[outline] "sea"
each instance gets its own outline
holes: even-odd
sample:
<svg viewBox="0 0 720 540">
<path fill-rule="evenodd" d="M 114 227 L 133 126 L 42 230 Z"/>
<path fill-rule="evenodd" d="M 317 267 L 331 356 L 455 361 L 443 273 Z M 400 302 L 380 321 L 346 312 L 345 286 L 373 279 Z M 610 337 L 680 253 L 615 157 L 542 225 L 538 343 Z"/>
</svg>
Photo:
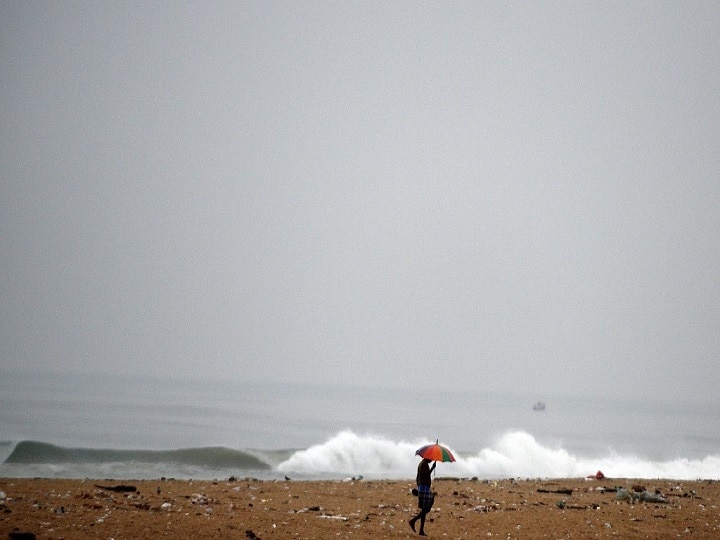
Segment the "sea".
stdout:
<svg viewBox="0 0 720 540">
<path fill-rule="evenodd" d="M 639 396 L 624 397 L 507 393 L 483 389 L 459 392 L 437 388 L 421 395 L 410 390 L 336 385 L 290 384 L 183 378 L 25 373 L 0 369 L 0 477 L 92 478 L 97 479 L 220 479 L 239 478 L 316 480 L 323 479 L 414 479 L 418 459 L 414 452 L 425 444 L 438 442 L 451 450 L 457 460 L 437 465 L 436 477 L 492 479 L 515 478 L 576 478 L 593 476 L 599 471 L 608 478 L 720 479 L 720 397 L 695 395 L 678 398 Z M 543 411 L 532 409 L 540 399 L 546 404 Z"/>
</svg>

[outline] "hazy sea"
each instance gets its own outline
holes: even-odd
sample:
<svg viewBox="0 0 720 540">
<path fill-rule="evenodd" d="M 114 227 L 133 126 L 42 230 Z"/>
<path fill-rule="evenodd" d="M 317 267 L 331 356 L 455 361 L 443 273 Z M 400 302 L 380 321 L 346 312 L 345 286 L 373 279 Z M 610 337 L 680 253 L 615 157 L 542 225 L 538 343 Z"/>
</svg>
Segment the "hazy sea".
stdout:
<svg viewBox="0 0 720 540">
<path fill-rule="evenodd" d="M 0 477 L 54 477 L 126 479 L 165 478 L 218 479 L 236 477 L 313 479 L 362 477 L 413 480 L 418 460 L 413 453 L 420 446 L 438 439 L 456 453 L 457 462 L 438 465 L 437 476 L 493 478 L 583 477 L 601 471 L 608 477 L 695 479 L 720 479 L 720 398 L 716 396 L 630 396 L 624 398 L 540 395 L 504 394 L 482 389 L 462 393 L 435 389 L 423 397 L 410 391 L 332 386 L 181 379 L 27 374 L 0 370 Z M 547 404 L 543 412 L 534 411 L 532 405 L 540 399 Z"/>
</svg>

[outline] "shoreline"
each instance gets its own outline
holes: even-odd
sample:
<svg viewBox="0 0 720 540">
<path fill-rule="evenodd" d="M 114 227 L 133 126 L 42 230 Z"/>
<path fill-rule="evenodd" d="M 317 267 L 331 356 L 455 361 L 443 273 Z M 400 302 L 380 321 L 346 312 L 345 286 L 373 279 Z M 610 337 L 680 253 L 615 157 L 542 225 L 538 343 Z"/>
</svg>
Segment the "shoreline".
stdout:
<svg viewBox="0 0 720 540">
<path fill-rule="evenodd" d="M 31 533 L 37 538 L 145 538 L 161 536 L 181 538 L 411 538 L 417 536 L 406 523 L 417 511 L 413 480 L 262 480 L 250 478 L 219 480 L 122 480 L 31 478 L 0 478 L 0 527 L 0 538 L 21 538 L 18 533 Z M 611 479 L 518 479 L 490 480 L 444 477 L 435 479 L 432 490 L 438 494 L 425 526 L 429 538 L 565 538 L 569 537 L 670 538 L 690 534 L 700 537 L 720 537 L 720 480 Z"/>
</svg>

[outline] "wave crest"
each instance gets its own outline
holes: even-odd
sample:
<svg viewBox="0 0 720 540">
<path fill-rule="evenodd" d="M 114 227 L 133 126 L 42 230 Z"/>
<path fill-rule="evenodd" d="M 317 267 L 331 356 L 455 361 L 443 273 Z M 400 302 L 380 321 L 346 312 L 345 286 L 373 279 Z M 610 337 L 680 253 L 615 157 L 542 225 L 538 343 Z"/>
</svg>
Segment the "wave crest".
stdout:
<svg viewBox="0 0 720 540">
<path fill-rule="evenodd" d="M 252 454 L 238 450 L 222 447 L 191 448 L 171 450 L 124 450 L 77 448 L 67 447 L 34 441 L 23 441 L 18 443 L 4 462 L 10 464 L 43 464 L 118 463 L 176 464 L 201 466 L 219 468 L 231 468 L 257 470 L 269 470 L 271 466 Z"/>
<path fill-rule="evenodd" d="M 588 476 L 601 469 L 607 477 L 685 479 L 720 478 L 720 456 L 708 456 L 701 460 L 680 459 L 661 462 L 647 460 L 640 457 L 612 454 L 597 458 L 578 457 L 561 448 L 554 448 L 541 444 L 529 433 L 522 431 L 504 433 L 490 448 L 484 448 L 474 455 L 460 454 L 449 446 L 458 460 L 454 463 L 439 464 L 436 470 L 437 476 L 496 478 L 520 477 L 529 478 L 572 478 Z M 323 443 L 296 452 L 288 459 L 277 466 L 281 472 L 317 475 L 361 475 L 377 478 L 413 478 L 418 460 L 414 451 L 428 441 L 398 442 L 371 435 L 361 436 L 349 431 L 343 431 Z"/>
</svg>

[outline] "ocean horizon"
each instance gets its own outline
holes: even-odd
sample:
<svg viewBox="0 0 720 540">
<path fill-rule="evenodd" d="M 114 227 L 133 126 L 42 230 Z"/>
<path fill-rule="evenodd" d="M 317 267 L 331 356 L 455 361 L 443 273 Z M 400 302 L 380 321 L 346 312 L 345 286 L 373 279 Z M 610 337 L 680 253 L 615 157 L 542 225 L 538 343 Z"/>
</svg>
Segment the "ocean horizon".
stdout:
<svg viewBox="0 0 720 540">
<path fill-rule="evenodd" d="M 686 396 L 682 398 L 537 395 L 479 390 L 456 392 L 435 389 L 426 396 L 404 389 L 209 380 L 201 377 L 194 379 L 96 375 L 42 374 L 3 370 L 0 385 L 0 477 L 113 478 L 117 479 L 254 477 L 264 479 L 342 479 L 346 478 L 391 479 L 414 478 L 417 461 L 414 450 L 438 439 L 455 453 L 457 462 L 439 464 L 436 474 L 441 477 L 515 478 L 584 477 L 600 471 L 607 477 L 694 479 L 720 479 L 720 406 L 715 396 Z M 546 410 L 533 411 L 533 404 L 542 399 Z"/>
</svg>

